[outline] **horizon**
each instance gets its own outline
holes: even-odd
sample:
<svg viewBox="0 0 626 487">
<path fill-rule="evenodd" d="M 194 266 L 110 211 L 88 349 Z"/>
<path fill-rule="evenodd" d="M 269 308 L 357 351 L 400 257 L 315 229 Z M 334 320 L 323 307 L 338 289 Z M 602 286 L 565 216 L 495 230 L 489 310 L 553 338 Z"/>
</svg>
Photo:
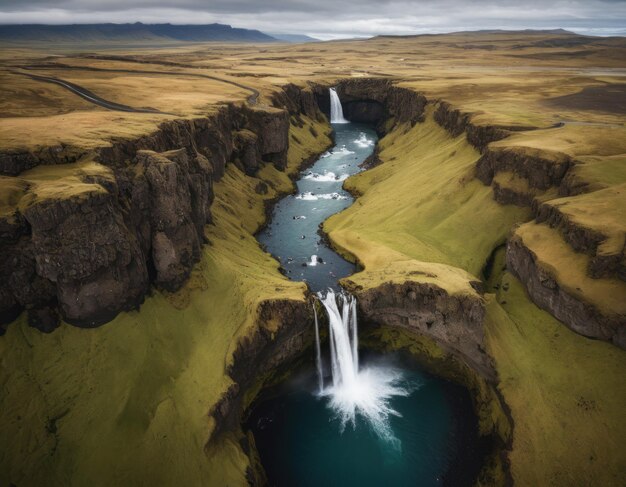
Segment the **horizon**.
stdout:
<svg viewBox="0 0 626 487">
<path fill-rule="evenodd" d="M 626 3 L 618 0 L 556 1 L 548 11 L 539 0 L 531 0 L 520 7 L 517 2 L 506 0 L 494 3 L 482 0 L 469 3 L 458 0 L 406 2 L 396 0 L 366 1 L 349 0 L 338 4 L 329 0 L 286 2 L 272 0 L 260 5 L 251 0 L 242 0 L 235 3 L 222 0 L 214 2 L 209 7 L 199 0 L 182 0 L 175 9 L 162 0 L 141 0 L 130 7 L 120 0 L 114 0 L 103 5 L 93 0 L 6 0 L 0 8 L 0 25 L 64 25 L 109 24 L 135 24 L 207 25 L 215 23 L 264 32 L 294 35 L 307 35 L 320 40 L 332 40 L 375 37 L 381 35 L 401 36 L 494 30 L 514 31 L 563 29 L 579 35 L 606 36 L 626 36 Z"/>
<path fill-rule="evenodd" d="M 546 32 L 563 31 L 558 34 L 567 34 L 594 37 L 626 37 L 626 33 L 585 33 L 561 27 L 546 28 L 535 28 L 523 27 L 507 29 L 503 28 L 454 30 L 446 31 L 426 31 L 417 33 L 401 34 L 389 34 L 385 33 L 370 35 L 357 35 L 346 37 L 323 38 L 306 32 L 287 32 L 280 30 L 264 30 L 248 28 L 218 22 L 200 23 L 149 22 L 134 21 L 136 22 L 91 22 L 53 23 L 0 23 L 0 27 L 11 26 L 66 26 L 113 25 L 143 25 L 148 26 L 153 25 L 190 26 L 205 26 L 216 25 L 225 26 L 235 29 L 241 29 L 260 32 L 269 36 L 299 36 L 310 37 L 313 41 L 322 42 L 329 42 L 341 40 L 365 40 L 377 37 L 412 37 L 432 35 L 448 35 L 470 33 L 483 33 L 487 34 L 508 33 Z"/>
</svg>

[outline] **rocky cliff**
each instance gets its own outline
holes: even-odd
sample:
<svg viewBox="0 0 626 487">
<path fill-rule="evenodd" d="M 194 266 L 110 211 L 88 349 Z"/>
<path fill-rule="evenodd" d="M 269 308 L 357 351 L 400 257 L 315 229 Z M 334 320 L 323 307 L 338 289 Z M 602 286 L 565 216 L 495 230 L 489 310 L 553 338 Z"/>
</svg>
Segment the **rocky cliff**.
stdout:
<svg viewBox="0 0 626 487">
<path fill-rule="evenodd" d="M 495 373 L 491 361 L 484 348 L 483 324 L 485 312 L 483 299 L 478 295 L 451 295 L 445 290 L 431 283 L 414 282 L 409 280 L 401 284 L 388 282 L 374 288 L 363 290 L 355 288 L 353 290 L 358 299 L 359 311 L 364 320 L 382 325 L 404 329 L 431 338 L 444 350 L 449 352 L 487 380 L 495 381 Z"/>
<path fill-rule="evenodd" d="M 537 255 L 529 246 L 521 235 L 515 233 L 507 243 L 506 259 L 507 267 L 520 279 L 534 303 L 547 311 L 570 328 L 580 334 L 589 337 L 608 341 L 626 350 L 626 316 L 623 312 L 602 309 L 595 303 L 573 292 L 561 283 L 552 269 L 541 263 Z"/>
<path fill-rule="evenodd" d="M 423 120 L 425 107 L 427 102 L 425 96 L 413 90 L 396 86 L 392 80 L 385 78 L 355 78 L 342 80 L 337 85 L 337 92 L 341 100 L 345 118 L 351 121 L 374 124 L 381 135 L 390 131 L 393 124 L 398 123 L 407 123 L 414 124 Z M 330 103 L 327 85 L 315 85 L 313 89 L 318 104 L 323 113 L 330 114 Z"/>
<path fill-rule="evenodd" d="M 290 92 L 276 97 L 289 102 L 287 108 L 223 105 L 206 117 L 163 122 L 155 132 L 132 140 L 113 140 L 110 145 L 90 154 L 76 149 L 53 148 L 35 153 L 0 153 L 0 173 L 15 189 L 0 215 L 0 323 L 8 323 L 25 308 L 28 312 L 31 325 L 50 332 L 57 322 L 57 313 L 69 323 L 79 326 L 97 326 L 110 320 L 119 312 L 139 306 L 152 285 L 173 292 L 184 283 L 199 258 L 201 246 L 205 243 L 203 226 L 210 222 L 214 183 L 224 175 L 226 164 L 235 163 L 251 176 L 264 163 L 271 163 L 281 170 L 286 167 L 289 142 L 289 111 L 295 101 L 308 98 L 291 87 Z M 320 116 L 310 94 L 306 112 Z M 59 169 L 42 167 L 57 164 Z"/>
<path fill-rule="evenodd" d="M 448 103 L 444 101 L 438 103 L 434 116 L 436 122 L 448 131 L 454 138 L 465 131 L 468 142 L 482 152 L 490 142 L 500 140 L 508 136 L 515 128 L 490 125 L 479 125 L 472 122 L 471 115 L 453 107 Z"/>
</svg>

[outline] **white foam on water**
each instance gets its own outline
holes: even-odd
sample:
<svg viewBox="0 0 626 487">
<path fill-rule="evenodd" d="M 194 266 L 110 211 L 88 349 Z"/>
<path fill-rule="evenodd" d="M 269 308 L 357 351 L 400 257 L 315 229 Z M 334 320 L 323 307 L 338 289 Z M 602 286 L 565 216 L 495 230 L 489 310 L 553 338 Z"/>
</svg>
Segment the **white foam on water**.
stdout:
<svg viewBox="0 0 626 487">
<path fill-rule="evenodd" d="M 393 397 L 410 395 L 414 388 L 407 384 L 401 371 L 389 366 L 381 365 L 359 368 L 357 311 L 356 306 L 356 298 L 346 293 L 335 294 L 331 289 L 326 294 L 318 293 L 319 299 L 327 311 L 329 323 L 329 336 L 331 360 L 332 384 L 324 389 L 322 377 L 318 377 L 320 388 L 320 396 L 329 398 L 329 406 L 333 414 L 340 422 L 342 431 L 349 422 L 355 427 L 357 416 L 363 417 L 379 437 L 393 444 L 395 448 L 400 448 L 400 443 L 393 433 L 390 423 L 390 416 L 401 416 L 391 407 L 390 402 Z M 318 375 L 322 373 L 321 359 L 317 358 Z M 319 333 L 316 333 L 316 350 L 320 350 Z"/>
<path fill-rule="evenodd" d="M 311 256 L 311 260 L 307 263 L 307 266 L 317 266 L 318 264 L 318 258 L 315 254 Z"/>
<path fill-rule="evenodd" d="M 336 175 L 334 172 L 326 172 L 322 174 L 310 172 L 302 179 L 312 180 L 320 182 L 332 182 L 343 181 L 350 176 L 347 174 Z"/>
<path fill-rule="evenodd" d="M 357 145 L 362 148 L 366 148 L 374 145 L 374 141 L 370 139 L 368 139 L 365 133 L 361 132 L 358 139 L 355 139 L 353 142 Z"/>
<path fill-rule="evenodd" d="M 348 155 L 355 154 L 355 152 L 350 150 L 344 145 L 342 145 L 339 149 L 335 149 L 331 151 L 332 156 L 333 155 L 338 155 L 343 156 Z"/>
<path fill-rule="evenodd" d="M 296 199 L 312 201 L 323 200 L 328 200 L 332 199 L 339 200 L 343 200 L 347 199 L 347 196 L 342 195 L 338 193 L 316 194 L 309 192 L 305 192 L 296 195 L 295 197 Z"/>
</svg>

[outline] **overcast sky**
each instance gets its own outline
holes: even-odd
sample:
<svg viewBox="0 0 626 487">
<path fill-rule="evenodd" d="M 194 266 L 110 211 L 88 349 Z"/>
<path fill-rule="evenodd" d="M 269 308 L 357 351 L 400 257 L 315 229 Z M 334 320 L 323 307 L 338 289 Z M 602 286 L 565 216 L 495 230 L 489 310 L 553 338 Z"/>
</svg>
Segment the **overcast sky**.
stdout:
<svg viewBox="0 0 626 487">
<path fill-rule="evenodd" d="M 226 23 L 238 27 L 251 28 L 277 33 L 307 34 L 322 39 L 327 39 L 384 34 L 412 34 L 484 29 L 562 28 L 585 34 L 602 35 L 626 35 L 626 0 L 424 0 L 408 1 L 386 0 L 176 0 L 0 0 L 0 24 L 14 23 L 52 23 L 56 24 L 109 22 L 122 23 L 140 21 L 146 23 Z"/>
</svg>

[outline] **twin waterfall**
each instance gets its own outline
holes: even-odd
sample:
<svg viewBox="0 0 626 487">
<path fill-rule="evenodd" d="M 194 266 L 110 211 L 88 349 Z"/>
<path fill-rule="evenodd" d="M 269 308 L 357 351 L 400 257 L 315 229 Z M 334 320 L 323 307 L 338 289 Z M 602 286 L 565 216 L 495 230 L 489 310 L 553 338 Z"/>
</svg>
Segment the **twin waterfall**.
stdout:
<svg viewBox="0 0 626 487">
<path fill-rule="evenodd" d="M 331 123 L 338 123 L 345 124 L 350 122 L 344 118 L 343 113 L 342 106 L 339 97 L 334 88 L 330 88 L 329 91 L 330 97 Z"/>
<path fill-rule="evenodd" d="M 383 439 L 399 445 L 393 434 L 389 421 L 391 416 L 399 414 L 389 406 L 389 402 L 393 396 L 408 396 L 412 389 L 403 383 L 402 372 L 392 367 L 378 364 L 359 369 L 358 330 L 356 303 L 356 298 L 344 292 L 337 294 L 329 289 L 326 294 L 318 293 L 319 300 L 326 310 L 328 317 L 330 358 L 332 385 L 324 386 L 324 366 L 322 358 L 318 317 L 315 310 L 316 367 L 318 376 L 319 396 L 329 398 L 329 405 L 334 414 L 340 420 L 342 431 L 349 422 L 356 428 L 357 413 L 367 421 L 377 435 Z"/>
<path fill-rule="evenodd" d="M 356 307 L 356 298 L 344 292 L 336 296 L 333 290 L 329 290 L 325 296 L 320 293 L 319 298 L 327 311 L 329 319 L 329 337 L 331 356 L 331 367 L 333 387 L 337 387 L 342 385 L 351 386 L 356 382 L 359 367 L 358 350 L 358 337 Z M 319 328 L 317 314 L 315 312 L 316 342 L 316 362 L 320 392 L 324 392 L 323 373 L 319 335 Z M 338 309 L 337 298 L 342 302 L 342 312 Z"/>
</svg>

